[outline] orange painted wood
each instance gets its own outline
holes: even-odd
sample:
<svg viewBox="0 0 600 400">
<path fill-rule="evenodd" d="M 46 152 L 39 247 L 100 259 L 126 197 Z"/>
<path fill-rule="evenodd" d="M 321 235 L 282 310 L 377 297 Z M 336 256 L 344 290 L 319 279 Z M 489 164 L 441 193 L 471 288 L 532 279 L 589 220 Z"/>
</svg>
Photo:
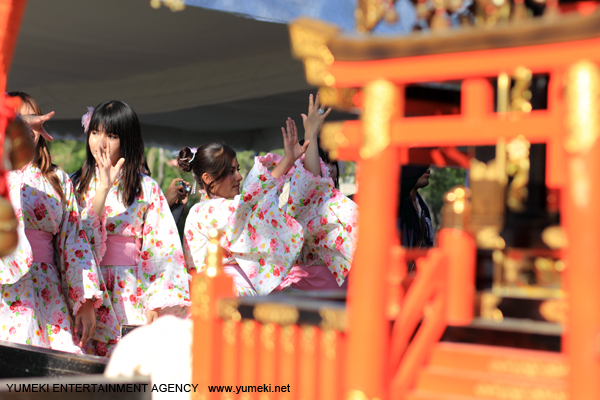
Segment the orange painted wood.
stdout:
<svg viewBox="0 0 600 400">
<path fill-rule="evenodd" d="M 19 32 L 20 26 L 27 2 L 26 0 L 0 0 L 0 44 L 1 48 L 0 53 L 0 89 L 3 93 L 6 89 L 6 82 Z"/>
<path fill-rule="evenodd" d="M 301 326 L 300 329 L 299 347 L 300 351 L 299 356 L 299 372 L 297 388 L 299 400 L 313 400 L 318 398 L 318 389 L 320 369 L 319 364 L 320 338 L 321 334 L 320 329 L 312 326 Z"/>
<path fill-rule="evenodd" d="M 298 325 L 292 325 L 287 327 L 282 327 L 279 340 L 280 346 L 278 353 L 278 363 L 279 367 L 278 376 L 278 381 L 280 385 L 290 385 L 290 393 L 279 393 L 279 399 L 286 400 L 293 400 L 298 399 L 298 394 L 299 388 L 298 384 L 299 366 L 299 358 L 300 352 L 299 345 L 299 338 L 301 334 Z"/>
<path fill-rule="evenodd" d="M 360 177 L 359 186 L 361 211 L 359 217 L 359 240 L 352 267 L 353 275 L 349 283 L 348 302 L 348 365 L 345 390 L 361 390 L 370 398 L 384 398 L 389 371 L 387 364 L 389 349 L 389 325 L 386 319 L 387 296 L 384 279 L 391 256 L 390 252 L 396 229 L 396 213 L 398 193 L 399 170 L 396 151 L 391 147 L 371 159 L 360 162 Z M 367 340 L 369 345 L 365 346 Z"/>
<path fill-rule="evenodd" d="M 342 400 L 344 397 L 342 391 L 340 391 L 342 379 L 341 368 L 339 361 L 343 348 L 340 346 L 342 341 L 342 333 L 335 331 L 323 331 L 321 334 L 321 344 L 319 353 L 320 373 L 319 379 L 320 383 L 318 389 L 318 399 Z"/>
<path fill-rule="evenodd" d="M 362 87 L 373 80 L 383 78 L 398 84 L 459 80 L 469 77 L 473 78 L 496 77 L 503 72 L 512 73 L 517 66 L 524 66 L 534 73 L 546 73 L 551 72 L 556 68 L 566 68 L 576 60 L 586 59 L 600 63 L 600 52 L 592 50 L 600 48 L 600 38 L 592 39 L 542 45 L 433 55 L 416 57 L 357 62 L 347 62 L 339 61 L 335 62 L 328 67 L 328 71 L 335 77 L 335 87 Z"/>
<path fill-rule="evenodd" d="M 275 324 L 265 324 L 263 325 L 259 325 L 260 329 L 258 349 L 259 357 L 258 380 L 258 385 L 270 385 L 271 390 L 274 390 L 274 386 L 278 384 L 277 373 L 277 362 L 279 347 L 279 333 L 280 327 Z M 259 399 L 276 399 L 279 394 L 271 392 L 265 393 L 259 393 Z"/>
<path fill-rule="evenodd" d="M 515 392 L 527 393 L 530 395 L 520 398 L 534 398 L 533 391 L 545 390 L 550 394 L 545 398 L 562 398 L 567 392 L 567 385 L 566 380 L 557 379 L 523 378 L 498 374 L 484 373 L 472 371 L 457 370 L 443 367 L 432 367 L 426 368 L 420 376 L 417 386 L 419 390 L 425 390 L 433 392 L 482 398 L 498 398 L 494 396 L 482 396 L 482 393 Z"/>
<path fill-rule="evenodd" d="M 448 275 L 447 290 L 446 323 L 449 325 L 467 325 L 472 321 L 473 317 L 475 286 L 476 252 L 477 252 L 475 241 L 471 235 L 464 231 L 456 229 L 441 229 L 438 238 L 440 247 L 446 249 L 448 253 L 447 261 Z"/>
<path fill-rule="evenodd" d="M 240 367 L 239 384 L 246 386 L 259 384 L 258 373 L 260 352 L 259 354 L 259 342 L 260 324 L 253 320 L 243 320 L 241 326 L 240 359 Z M 247 392 L 240 395 L 240 398 L 246 400 L 254 400 L 259 399 L 258 393 L 254 392 Z"/>
<path fill-rule="evenodd" d="M 553 373 L 561 371 L 559 366 L 564 366 L 566 372 L 567 360 L 564 354 L 554 352 L 518 349 L 504 347 L 459 343 L 442 342 L 435 345 L 432 354 L 429 365 L 449 368 L 459 370 L 471 370 L 483 372 L 497 372 L 504 369 L 512 373 L 527 376 L 523 371 L 534 373 L 539 370 L 542 365 L 549 365 L 558 366 L 547 372 Z M 559 373 L 555 377 L 567 377 Z M 499 369 L 497 364 L 502 364 Z M 511 369 L 511 365 L 516 367 Z"/>
<path fill-rule="evenodd" d="M 222 362 L 221 377 L 221 381 L 223 385 L 232 385 L 235 390 L 235 385 L 239 385 L 239 366 L 240 350 L 241 346 L 240 341 L 240 321 L 230 321 L 228 322 L 223 322 L 221 334 L 222 349 L 221 358 Z"/>
<path fill-rule="evenodd" d="M 565 339 L 568 357 L 571 367 L 570 382 L 572 399 L 595 399 L 600 398 L 600 322 L 600 291 L 598 287 L 600 280 L 600 247 L 597 243 L 600 239 L 600 209 L 597 205 L 600 200 L 600 145 L 596 140 L 589 149 L 573 154 L 566 154 L 566 160 L 568 183 L 562 196 L 563 212 L 561 220 L 569 241 L 569 246 L 565 253 L 565 257 L 567 268 L 564 286 L 568 294 L 567 299 L 569 308 L 567 329 L 568 335 Z"/>
</svg>

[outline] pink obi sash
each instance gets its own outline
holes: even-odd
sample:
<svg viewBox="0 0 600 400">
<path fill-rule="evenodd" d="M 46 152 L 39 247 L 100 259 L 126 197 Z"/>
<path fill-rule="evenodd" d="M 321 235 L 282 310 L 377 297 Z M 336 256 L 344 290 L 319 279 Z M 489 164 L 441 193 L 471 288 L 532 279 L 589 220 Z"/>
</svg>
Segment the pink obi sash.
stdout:
<svg viewBox="0 0 600 400">
<path fill-rule="evenodd" d="M 233 283 L 235 286 L 242 287 L 248 289 L 255 290 L 254 286 L 249 279 L 246 274 L 238 264 L 234 263 L 235 264 L 228 264 L 223 266 L 223 272 L 227 275 L 233 278 Z"/>
<path fill-rule="evenodd" d="M 107 235 L 106 244 L 106 251 L 101 261 L 100 265 L 105 266 L 112 265 L 123 266 L 128 266 L 137 265 L 140 257 L 142 242 L 142 238 L 127 237 L 116 235 Z"/>
<path fill-rule="evenodd" d="M 54 265 L 54 243 L 53 245 L 54 235 L 49 232 L 45 231 L 30 229 L 25 229 L 25 233 L 32 250 L 33 262 L 41 262 Z"/>
<path fill-rule="evenodd" d="M 298 265 L 294 265 L 292 269 L 282 284 L 278 288 L 280 289 L 289 286 L 299 290 L 308 291 L 317 291 L 338 290 L 347 288 L 347 284 L 346 280 L 341 286 L 339 286 L 330 270 L 324 265 L 306 266 Z"/>
</svg>

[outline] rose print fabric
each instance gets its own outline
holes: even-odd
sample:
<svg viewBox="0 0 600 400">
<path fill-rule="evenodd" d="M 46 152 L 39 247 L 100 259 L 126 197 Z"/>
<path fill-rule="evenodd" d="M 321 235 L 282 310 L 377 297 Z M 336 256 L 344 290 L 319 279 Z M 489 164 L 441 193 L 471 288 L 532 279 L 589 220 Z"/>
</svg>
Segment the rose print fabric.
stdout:
<svg viewBox="0 0 600 400">
<path fill-rule="evenodd" d="M 204 271 L 206 267 L 208 236 L 209 229 L 215 228 L 223 232 L 220 243 L 225 252 L 223 265 L 237 263 L 245 273 L 253 288 L 238 286 L 233 287 L 239 296 L 256 295 L 266 295 L 281 284 L 291 269 L 303 245 L 302 229 L 298 222 L 278 208 L 278 194 L 284 182 L 292 173 L 294 168 L 286 175 L 276 179 L 271 176 L 270 170 L 276 166 L 282 157 L 272 154 L 261 157 L 257 157 L 253 168 L 245 180 L 241 194 L 231 199 L 218 198 L 205 200 L 192 207 L 185 224 L 184 249 L 188 268 Z"/>
<path fill-rule="evenodd" d="M 296 161 L 295 171 L 291 179 L 290 194 L 288 201 L 287 213 L 295 218 L 303 228 L 305 243 L 297 262 L 304 267 L 320 265 L 326 265 L 335 278 L 338 285 L 342 285 L 350 269 L 354 252 L 357 244 L 358 230 L 358 209 L 356 204 L 336 189 L 325 164 L 321 161 L 321 177 L 316 177 L 304 168 L 304 157 Z"/>
<path fill-rule="evenodd" d="M 15 208 L 20 207 L 20 219 L 25 229 L 46 232 L 54 237 L 54 249 L 56 264 L 29 261 L 29 268 L 25 262 L 22 269 L 28 271 L 16 283 L 2 285 L 2 301 L 0 305 L 0 339 L 61 350 L 82 353 L 73 342 L 71 314 L 76 314 L 85 299 L 93 299 L 95 307 L 110 307 L 109 299 L 100 288 L 101 284 L 98 270 L 81 223 L 71 181 L 62 170 L 56 169 L 65 199 L 61 199 L 52 186 L 42 175 L 38 167 L 29 164 L 21 170 L 10 172 L 8 176 L 9 191 Z M 93 341 L 88 344 L 93 350 L 97 341 L 107 342 L 106 337 L 117 332 L 114 317 L 112 322 L 97 330 Z M 28 239 L 24 236 L 16 253 L 31 247 Z M 0 262 L 0 267 L 5 270 L 7 262 L 14 262 L 14 257 L 10 261 L 5 257 Z"/>
<path fill-rule="evenodd" d="M 142 189 L 131 206 L 127 207 L 121 202 L 118 190 L 119 180 L 115 181 L 107 196 L 103 215 L 98 225 L 91 205 L 99 180 L 97 172 L 86 194 L 78 199 L 80 206 L 87 209 L 83 213 L 86 233 L 94 239 L 94 251 L 101 260 L 110 249 L 105 249 L 106 236 L 115 235 L 141 242 L 141 252 L 137 265 L 102 265 L 101 268 L 106 288 L 116 315 L 118 325 L 142 325 L 146 323 L 145 311 L 155 309 L 161 314 L 172 314 L 183 317 L 187 316 L 187 307 L 191 304 L 189 298 L 188 276 L 177 228 L 165 198 L 157 182 L 142 174 Z M 105 318 L 109 310 L 97 309 L 100 319 Z"/>
</svg>

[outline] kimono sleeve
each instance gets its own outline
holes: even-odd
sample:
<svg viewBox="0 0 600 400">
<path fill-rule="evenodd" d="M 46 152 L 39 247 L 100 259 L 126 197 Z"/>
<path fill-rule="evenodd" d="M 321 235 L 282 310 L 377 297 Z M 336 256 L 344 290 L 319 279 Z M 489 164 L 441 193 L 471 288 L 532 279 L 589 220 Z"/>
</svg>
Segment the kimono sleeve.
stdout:
<svg viewBox="0 0 600 400">
<path fill-rule="evenodd" d="M 88 243 L 93 252 L 98 263 L 101 261 L 106 251 L 106 241 L 107 237 L 105 217 L 104 216 L 100 217 L 94 212 L 92 203 L 93 195 L 90 199 L 89 193 L 80 198 L 77 198 L 77 203 L 79 207 L 79 213 L 83 230 L 84 230 Z"/>
<path fill-rule="evenodd" d="M 142 305 L 144 311 L 176 306 L 184 308 L 190 306 L 188 276 L 185 265 L 184 257 L 176 225 L 165 198 L 157 183 L 150 178 L 145 177 L 143 182 L 145 199 L 148 205 L 141 210 L 145 213 L 144 219 L 141 254 L 137 270 L 138 282 L 137 296 Z"/>
<path fill-rule="evenodd" d="M 21 209 L 20 186 L 20 180 L 16 179 L 12 179 L 20 173 L 15 171 L 9 174 L 8 184 L 9 188 L 9 196 L 17 221 L 18 245 L 16 250 L 9 255 L 0 258 L 0 285 L 8 284 L 12 284 L 16 282 L 22 277 L 29 272 L 33 258 L 32 250 L 25 234 L 23 217 Z"/>
<path fill-rule="evenodd" d="M 358 229 L 358 208 L 356 204 L 345 196 L 335 188 L 332 179 L 328 177 L 327 168 L 321 160 L 321 167 L 324 177 L 316 177 L 304 168 L 302 160 L 298 160 L 296 164 L 296 171 L 291 181 L 291 186 L 288 211 L 303 227 L 305 244 L 298 262 L 305 266 L 318 265 L 326 265 L 336 279 L 337 283 L 341 286 L 350 269 L 357 242 Z"/>
<path fill-rule="evenodd" d="M 278 195 L 282 185 L 291 173 L 276 179 L 272 177 L 269 171 L 279 161 L 280 157 L 269 153 L 266 157 L 257 157 L 253 168 L 246 179 L 242 193 L 233 199 L 214 199 L 197 204 L 190 212 L 186 221 L 184 245 L 188 267 L 203 271 L 206 267 L 208 232 L 212 227 L 222 231 L 221 246 L 226 250 L 228 259 L 233 257 L 244 271 L 259 295 L 268 294 L 284 280 L 293 266 L 303 244 L 302 228 L 295 220 L 281 211 L 278 206 Z"/>
<path fill-rule="evenodd" d="M 104 294 L 101 288 L 102 276 L 96 263 L 92 249 L 88 242 L 79 213 L 79 210 L 74 192 L 72 183 L 63 171 L 57 171 L 62 176 L 61 183 L 63 190 L 65 207 L 56 240 L 59 258 L 61 275 L 66 296 L 75 315 L 78 311 L 80 306 L 88 299 L 94 299 L 96 308 L 101 305 Z"/>
</svg>

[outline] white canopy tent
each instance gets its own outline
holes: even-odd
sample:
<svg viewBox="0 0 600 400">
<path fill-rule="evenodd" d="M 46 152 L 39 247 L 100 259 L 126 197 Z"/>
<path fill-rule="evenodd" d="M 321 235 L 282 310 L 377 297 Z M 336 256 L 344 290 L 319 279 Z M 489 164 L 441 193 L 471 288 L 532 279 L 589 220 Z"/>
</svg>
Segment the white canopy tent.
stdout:
<svg viewBox="0 0 600 400">
<path fill-rule="evenodd" d="M 280 128 L 288 115 L 301 124 L 300 113 L 306 110 L 308 94 L 316 90 L 306 83 L 302 63 L 291 58 L 287 28 L 284 24 L 260 21 L 228 13 L 189 6 L 182 12 L 175 13 L 164 7 L 157 10 L 150 7 L 149 0 L 29 0 L 23 21 L 8 81 L 8 89 L 28 92 L 39 102 L 44 112 L 55 110 L 56 116 L 48 124 L 49 131 L 57 137 L 83 138 L 80 117 L 87 111 L 86 106 L 95 106 L 105 100 L 116 99 L 129 103 L 140 116 L 146 144 L 175 148 L 185 145 L 193 146 L 211 140 L 222 140 L 238 149 L 266 150 L 282 146 Z M 338 113 L 330 119 L 350 117 Z"/>
</svg>

